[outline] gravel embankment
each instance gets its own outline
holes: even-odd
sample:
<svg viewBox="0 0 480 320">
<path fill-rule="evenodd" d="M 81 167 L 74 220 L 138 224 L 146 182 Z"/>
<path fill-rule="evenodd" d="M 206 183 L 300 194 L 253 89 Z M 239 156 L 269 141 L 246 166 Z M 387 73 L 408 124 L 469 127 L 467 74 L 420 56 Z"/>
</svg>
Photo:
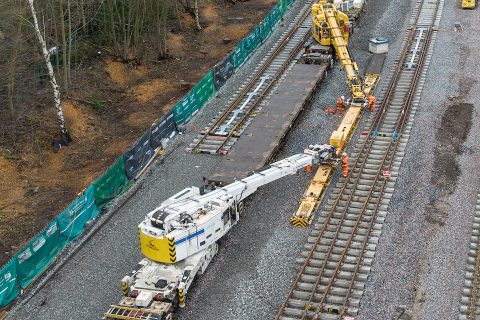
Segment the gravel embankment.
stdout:
<svg viewBox="0 0 480 320">
<path fill-rule="evenodd" d="M 476 54 L 479 48 L 480 38 L 475 29 L 480 19 L 477 11 L 465 11 L 458 8 L 458 1 L 446 1 L 433 56 L 410 138 L 386 221 L 373 264 L 373 268 L 361 306 L 360 319 L 392 319 L 396 306 L 405 305 L 411 311 L 414 319 L 457 319 L 476 196 L 480 189 L 480 174 L 478 168 L 480 157 L 478 138 L 480 131 L 479 113 L 480 107 L 476 102 L 479 96 Z M 474 103 L 473 117 L 467 111 L 457 109 L 469 107 L 460 103 Z M 466 29 L 461 33 L 454 32 L 454 24 L 458 20 Z M 459 97 L 450 101 L 448 96 Z"/>
<path fill-rule="evenodd" d="M 310 178 L 304 172 L 263 188 L 248 201 L 246 213 L 237 227 L 221 241 L 219 252 L 207 271 L 196 283 L 188 298 L 187 308 L 179 315 L 179 319 L 257 319 L 272 318 L 285 298 L 297 270 L 294 260 L 304 245 L 308 231 L 292 228 L 287 220 L 295 210 L 299 199 Z M 91 239 L 37 294 L 13 315 L 10 319 L 98 319 L 111 303 L 116 303 L 120 298 L 119 280 L 132 269 L 141 258 L 137 237 L 137 225 L 147 212 L 151 210 L 169 196 L 190 185 L 201 185 L 202 177 L 210 174 L 218 162 L 217 157 L 188 154 L 184 150 L 193 139 L 194 133 L 188 132 L 176 140 L 173 150 L 163 163 L 156 163 L 146 178 L 142 187 Z M 300 118 L 297 125 L 288 136 L 284 146 L 275 158 L 279 159 L 302 151 L 306 145 L 317 142 L 326 143 L 331 133 L 338 124 L 339 118 L 326 118 L 323 109 L 328 105 L 334 104 L 336 97 L 346 93 L 344 73 L 336 66 L 328 75 L 313 103 Z M 393 43 L 386 67 L 391 67 L 397 49 L 397 35 L 403 35 L 403 30 L 399 27 L 409 15 L 410 3 L 399 5 L 387 0 L 369 0 L 368 12 L 355 30 L 352 49 L 361 69 L 365 68 L 367 56 L 367 39 L 371 36 L 387 36 Z M 227 103 L 228 98 L 252 70 L 268 49 L 267 43 L 251 60 L 249 64 L 230 81 L 228 88 L 223 88 L 207 107 L 201 112 L 194 122 L 197 127 L 202 127 Z M 289 23 L 287 19 L 268 42 L 274 41 Z M 297 2 L 294 11 L 299 8 L 301 3 Z"/>
</svg>

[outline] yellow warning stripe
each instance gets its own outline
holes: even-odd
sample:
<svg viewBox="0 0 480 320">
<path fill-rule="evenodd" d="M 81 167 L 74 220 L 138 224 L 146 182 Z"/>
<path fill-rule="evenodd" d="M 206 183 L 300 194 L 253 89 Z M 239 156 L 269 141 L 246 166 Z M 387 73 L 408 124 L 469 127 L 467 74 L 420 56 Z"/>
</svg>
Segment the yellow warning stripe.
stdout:
<svg viewBox="0 0 480 320">
<path fill-rule="evenodd" d="M 183 288 L 179 288 L 178 290 L 179 306 L 183 308 L 184 306 L 185 308 L 185 295 L 184 290 Z"/>
<path fill-rule="evenodd" d="M 126 281 L 122 281 L 121 283 L 122 291 L 123 295 L 127 297 L 129 294 L 129 286 L 127 282 Z"/>
<path fill-rule="evenodd" d="M 290 220 L 291 224 L 296 227 L 302 228 L 306 228 L 309 224 L 309 221 L 302 218 L 292 217 Z"/>
<path fill-rule="evenodd" d="M 176 249 L 175 242 L 174 238 L 168 238 L 169 253 L 170 259 L 171 262 L 174 263 L 176 262 Z"/>
</svg>

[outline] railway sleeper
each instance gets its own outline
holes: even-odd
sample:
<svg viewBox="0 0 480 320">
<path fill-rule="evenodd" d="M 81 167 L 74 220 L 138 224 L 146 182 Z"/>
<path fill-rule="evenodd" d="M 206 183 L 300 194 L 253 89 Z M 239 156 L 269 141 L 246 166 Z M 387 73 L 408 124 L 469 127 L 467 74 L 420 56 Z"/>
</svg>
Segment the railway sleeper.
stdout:
<svg viewBox="0 0 480 320">
<path fill-rule="evenodd" d="M 325 231 L 322 236 L 322 241 L 323 239 L 328 240 L 348 240 L 351 235 L 352 235 L 353 229 L 354 228 L 348 227 L 342 227 L 344 226 L 340 227 L 340 231 L 337 235 L 336 233 L 338 228 L 334 228 L 336 229 L 332 231 Z M 360 223 L 359 227 L 357 229 L 353 238 L 354 241 L 363 241 L 365 236 L 366 236 L 367 230 L 370 224 L 368 223 Z"/>
<path fill-rule="evenodd" d="M 325 226 L 325 223 L 319 223 L 320 228 L 312 230 L 309 235 L 309 238 L 316 238 L 319 234 L 320 236 L 320 229 L 324 229 L 328 231 L 332 229 L 336 229 L 340 223 L 341 219 L 337 218 L 334 218 L 329 221 L 328 225 Z M 353 228 L 356 223 L 356 220 L 351 219 L 353 220 L 344 220 L 342 224 L 343 226 Z M 372 220 L 371 216 L 364 219 L 363 220 L 363 216 L 360 220 L 361 225 L 362 224 L 366 224 L 370 225 Z M 377 220 L 376 218 L 373 227 L 374 230 L 380 230 L 382 227 L 382 223 Z"/>
<path fill-rule="evenodd" d="M 361 186 L 359 185 L 361 184 L 355 185 L 352 183 L 348 183 L 345 189 L 335 187 L 330 194 L 329 198 L 331 199 L 335 199 L 339 197 L 339 195 L 345 198 L 347 196 L 351 195 L 353 191 L 356 195 L 358 195 L 358 190 L 363 191 L 364 191 L 365 187 L 360 188 L 362 189 L 356 188 Z M 381 185 L 374 189 L 374 191 L 378 191 L 377 192 L 381 190 Z M 379 181 L 375 181 L 377 182 L 377 184 L 383 183 L 383 180 Z M 369 191 L 370 189 L 366 190 Z M 371 189 L 371 184 L 370 187 Z"/>
<path fill-rule="evenodd" d="M 307 256 L 312 251 L 322 253 L 328 252 L 331 244 L 331 239 L 321 239 L 320 243 L 313 250 L 314 244 L 308 243 L 308 242 L 304 244 L 304 250 L 302 253 L 303 256 L 306 252 Z M 367 240 L 367 245 L 365 246 L 365 250 L 374 251 L 378 242 L 378 238 L 373 238 L 369 237 Z M 364 239 L 358 241 L 358 239 L 353 239 L 353 240 L 348 247 L 352 249 L 363 250 L 364 244 Z M 335 241 L 336 247 L 344 249 L 346 247 L 347 239 L 338 239 Z"/>
<path fill-rule="evenodd" d="M 343 226 L 349 227 L 353 227 L 358 219 L 358 217 L 353 217 L 349 219 L 342 219 L 342 213 L 337 215 L 333 215 L 329 220 L 327 224 L 327 218 L 320 218 L 323 220 L 318 219 L 318 221 L 315 225 L 315 229 L 310 232 L 310 236 L 316 236 L 320 234 L 320 230 L 325 229 L 327 230 L 333 228 L 337 228 L 341 222 Z M 371 216 L 362 216 L 360 219 L 360 223 L 364 223 L 371 224 Z"/>
<path fill-rule="evenodd" d="M 348 293 L 347 294 L 348 289 L 338 288 L 331 288 L 328 294 L 324 300 L 324 305 L 337 305 L 338 307 L 342 306 Z M 293 299 L 289 300 L 288 305 L 291 307 L 301 308 L 305 308 L 307 302 L 310 300 L 311 292 L 295 291 L 293 293 Z M 317 309 L 321 300 L 323 299 L 323 293 L 314 293 L 312 299 L 311 298 L 312 310 Z M 354 291 L 350 293 L 350 299 L 357 300 L 361 299 L 363 291 Z"/>
<path fill-rule="evenodd" d="M 349 248 L 349 255 L 358 257 L 362 253 L 364 259 L 374 259 L 375 252 L 368 250 L 363 250 L 360 248 Z M 324 260 L 327 254 L 326 252 L 322 252 L 314 251 L 312 254 L 311 258 L 313 262 L 311 263 L 316 263 Z M 296 258 L 296 262 L 303 263 L 308 256 L 312 252 L 302 251 L 300 257 Z M 343 254 L 344 248 L 333 247 L 332 252 L 332 256 L 339 256 Z"/>
<path fill-rule="evenodd" d="M 345 301 L 345 296 L 338 292 L 337 294 L 333 293 L 328 295 L 325 300 L 323 306 L 325 311 L 329 308 L 339 310 L 343 305 Z M 308 301 L 308 295 L 305 301 L 302 295 L 293 298 L 288 300 L 288 306 L 291 308 L 295 308 L 301 310 L 300 317 L 304 311 Z M 323 295 L 314 295 L 314 298 L 312 302 L 308 312 L 314 314 L 315 310 L 319 307 L 319 301 L 322 299 Z M 351 293 L 349 300 L 349 305 L 358 305 L 360 298 L 357 293 Z M 349 313 L 353 312 L 353 310 L 349 310 Z M 324 312 L 321 314 L 326 314 Z"/>
<path fill-rule="evenodd" d="M 341 271 L 354 272 L 357 264 L 360 259 L 360 266 L 366 268 L 371 268 L 372 259 L 366 258 L 365 259 L 356 257 L 347 256 L 343 262 L 342 262 L 339 270 Z M 303 272 L 306 275 L 317 275 L 319 271 L 323 268 L 324 260 L 318 260 L 314 259 L 309 261 L 308 265 Z M 330 265 L 327 265 L 327 269 L 333 270 L 338 267 L 339 263 L 339 255 L 336 259 L 329 260 Z"/>
<path fill-rule="evenodd" d="M 307 266 L 303 272 L 304 275 L 312 275 L 314 276 L 318 274 L 325 263 L 326 254 L 324 252 L 323 259 L 311 258 L 308 262 Z M 327 269 L 335 269 L 338 265 L 341 258 L 341 254 L 330 255 L 329 260 L 330 266 L 327 265 Z M 348 256 L 344 259 L 348 261 L 342 263 L 351 264 L 357 264 L 358 260 L 363 258 Z M 370 261 L 366 263 L 371 263 Z"/>
<path fill-rule="evenodd" d="M 283 312 L 282 315 L 279 319 L 282 320 L 298 320 L 304 318 L 302 319 L 310 320 L 315 318 L 317 320 L 333 320 L 338 319 L 338 314 L 325 314 L 317 315 L 310 311 L 307 313 L 306 317 L 303 317 L 304 310 L 302 309 L 298 309 L 286 307 Z"/>
<path fill-rule="evenodd" d="M 374 203 L 370 203 L 372 204 L 368 204 L 365 210 L 361 208 L 357 208 L 352 206 L 349 206 L 346 210 L 346 212 L 357 217 L 362 214 L 363 215 L 372 215 L 374 210 L 375 210 L 376 204 Z M 344 207 L 336 206 L 335 211 L 341 215 L 344 211 L 345 213 L 345 209 Z M 387 201 L 389 200 L 383 199 L 380 201 Z M 355 218 L 351 219 L 355 221 Z"/>
<path fill-rule="evenodd" d="M 373 230 L 381 230 L 382 226 L 382 224 L 385 218 L 381 217 L 380 219 L 375 219 L 375 224 L 374 222 Z M 316 229 L 312 230 L 308 238 L 309 240 L 307 241 L 311 242 L 309 238 L 316 239 L 320 234 L 320 227 L 319 229 L 315 230 Z M 335 226 L 332 222 L 332 226 L 329 226 L 331 225 L 325 227 L 325 230 L 331 231 L 332 228 L 336 228 L 338 227 L 339 219 L 335 219 L 338 221 L 333 221 L 337 224 Z M 346 226 L 351 227 L 355 224 L 355 221 L 354 221 L 349 220 L 348 223 L 349 224 L 345 223 Z M 360 223 L 370 224 L 371 218 L 367 221 L 362 219 Z M 323 229 L 323 224 L 319 224 L 322 226 Z"/>
<path fill-rule="evenodd" d="M 306 282 L 305 282 L 301 280 L 297 283 L 296 289 L 300 291 L 312 292 L 314 289 L 317 293 L 320 291 L 324 291 L 324 288 L 328 285 L 329 281 L 329 279 L 323 279 L 323 277 L 320 281 L 319 285 L 316 290 L 315 289 L 315 284 L 310 281 Z M 353 290 L 360 290 L 364 289 L 364 283 L 358 281 L 354 281 L 352 286 L 352 281 L 351 280 L 339 279 L 335 279 L 334 284 L 336 287 L 348 289 L 351 285 Z"/>
<path fill-rule="evenodd" d="M 302 283 L 308 283 L 315 284 L 317 281 L 319 272 L 321 271 L 319 267 L 316 274 L 302 274 L 301 279 Z M 336 272 L 335 276 L 335 280 L 352 281 L 353 272 L 340 270 L 341 271 Z M 366 269 L 360 270 L 360 267 L 355 276 L 355 281 L 361 283 L 365 283 L 367 280 L 369 271 L 366 271 Z M 334 270 L 326 269 L 323 274 L 323 279 L 329 281 L 335 273 Z"/>
<path fill-rule="evenodd" d="M 342 196 L 339 200 L 327 199 L 327 205 L 324 210 L 327 211 L 331 211 L 335 205 L 336 211 L 344 211 L 346 203 L 349 202 L 349 207 L 355 208 L 359 208 L 359 209 L 364 207 L 365 203 L 367 203 L 367 209 L 374 209 L 379 200 L 378 193 L 379 195 L 380 191 L 376 192 L 372 192 L 372 196 L 368 198 L 368 192 L 359 192 L 358 195 L 354 195 Z"/>
<path fill-rule="evenodd" d="M 328 224 L 338 225 L 342 219 L 345 221 L 351 221 L 354 223 L 358 218 L 358 214 L 354 214 L 349 212 L 348 211 L 346 216 L 344 216 L 344 212 L 337 212 L 336 210 L 330 218 L 328 222 Z M 361 222 L 370 223 L 372 219 L 373 215 L 373 213 L 372 215 L 374 209 L 367 209 L 360 219 Z M 321 217 L 323 218 L 319 218 L 318 223 L 316 223 L 315 227 L 318 231 L 322 228 L 326 221 L 326 217 Z M 325 215 L 329 213 L 325 212 Z"/>
<path fill-rule="evenodd" d="M 331 288 L 328 293 L 324 300 L 324 306 L 337 306 L 337 310 L 344 304 L 348 289 L 343 289 Z M 310 298 L 311 292 L 294 291 L 291 298 L 288 301 L 288 306 L 298 308 L 304 309 L 307 303 Z M 315 293 L 311 299 L 312 307 L 310 310 L 314 310 L 319 307 L 319 303 L 323 297 L 323 293 Z M 351 292 L 349 299 L 350 305 L 357 301 L 361 300 L 361 295 L 363 294 L 363 290 L 361 291 L 356 290 Z"/>
<path fill-rule="evenodd" d="M 379 237 L 381 233 L 381 228 L 382 228 L 380 224 L 375 224 L 372 228 L 370 236 L 373 237 Z M 361 224 L 361 230 L 357 230 L 356 234 L 360 236 L 367 234 L 370 223 L 366 222 L 366 223 Z M 330 226 L 332 227 L 327 227 L 324 232 L 325 233 L 323 234 L 336 232 L 338 228 L 338 226 Z M 307 243 L 314 243 L 316 242 L 318 237 L 313 235 L 312 235 L 307 238 Z M 347 227 L 343 226 L 341 229 L 341 234 L 345 234 L 349 231 L 353 231 L 353 227 Z M 322 233 L 322 237 L 323 239 L 323 235 Z"/>
<path fill-rule="evenodd" d="M 304 245 L 305 249 L 300 252 L 300 258 L 307 258 L 311 256 L 312 260 L 316 257 L 320 255 L 325 254 L 329 251 L 329 247 L 327 243 L 321 246 L 316 246 L 312 253 L 312 246 L 311 243 L 309 247 L 308 243 Z M 351 243 L 349 250 L 354 250 L 362 252 L 372 252 L 375 250 L 376 244 L 367 242 L 367 244 L 364 249 L 363 242 L 359 242 Z M 339 249 L 344 251 L 346 247 L 336 247 Z M 315 260 L 319 260 L 317 259 L 315 258 Z"/>
<path fill-rule="evenodd" d="M 331 250 L 329 246 L 324 246 L 321 248 L 316 247 L 315 254 L 311 257 L 308 265 L 312 267 L 318 267 L 322 265 L 324 261 L 327 256 L 330 261 L 336 262 L 340 261 L 342 255 L 346 254 L 344 263 L 352 263 L 357 264 L 358 260 L 367 259 L 372 260 L 367 255 L 361 257 L 358 255 L 366 253 L 366 251 L 359 248 L 348 248 L 346 252 L 345 247 L 335 247 L 336 250 Z M 305 255 L 306 258 L 310 255 Z M 367 260 L 366 263 L 370 263 Z M 327 253 L 330 252 L 330 254 Z"/>
<path fill-rule="evenodd" d="M 377 211 L 376 204 L 368 204 L 366 208 L 365 212 L 362 216 L 362 221 L 369 221 L 369 217 L 372 216 L 375 209 L 377 212 L 377 217 L 384 217 L 385 212 L 387 211 L 388 205 L 388 200 L 386 204 L 381 204 Z M 335 211 L 331 216 L 330 219 L 334 218 L 340 220 L 343 215 L 342 207 L 337 207 Z M 347 212 L 346 220 L 356 220 L 358 216 L 359 212 L 355 213 Z M 321 215 L 318 219 L 325 219 L 330 215 L 331 209 L 326 211 L 322 211 Z M 325 220 L 320 220 L 323 221 Z"/>
</svg>

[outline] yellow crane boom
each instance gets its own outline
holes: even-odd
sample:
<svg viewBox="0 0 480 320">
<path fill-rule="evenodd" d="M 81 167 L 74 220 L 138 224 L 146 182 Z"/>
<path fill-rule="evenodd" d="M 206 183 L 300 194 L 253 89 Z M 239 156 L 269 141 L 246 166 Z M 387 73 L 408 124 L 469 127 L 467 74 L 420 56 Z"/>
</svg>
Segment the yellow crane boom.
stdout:
<svg viewBox="0 0 480 320">
<path fill-rule="evenodd" d="M 337 56 L 346 75 L 348 85 L 351 91 L 352 95 L 353 104 L 363 104 L 365 101 L 365 96 L 361 79 L 359 75 L 357 63 L 352 59 L 348 49 L 348 40 L 350 29 L 348 16 L 345 13 L 338 11 L 334 5 L 325 1 L 321 1 L 312 5 L 312 18 L 313 26 L 312 33 L 315 40 L 322 45 L 327 46 L 333 45 Z"/>
</svg>

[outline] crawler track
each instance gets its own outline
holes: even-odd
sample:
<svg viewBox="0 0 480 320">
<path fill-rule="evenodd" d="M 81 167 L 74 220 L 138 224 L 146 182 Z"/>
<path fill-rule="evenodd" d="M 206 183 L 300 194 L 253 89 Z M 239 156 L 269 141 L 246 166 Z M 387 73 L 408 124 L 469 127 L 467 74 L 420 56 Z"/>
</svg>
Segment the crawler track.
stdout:
<svg viewBox="0 0 480 320">
<path fill-rule="evenodd" d="M 302 265 L 285 302 L 276 315 L 276 319 L 342 319 L 346 316 L 355 316 L 358 312 L 360 302 L 382 227 L 409 136 L 420 95 L 425 80 L 426 70 L 431 58 L 436 33 L 435 29 L 439 22 L 443 6 L 443 0 L 426 0 L 417 2 L 403 46 L 397 65 L 388 78 L 388 85 L 381 95 L 380 111 L 372 116 L 361 136 L 353 154 L 348 177 L 340 179 L 330 196 L 324 209 L 309 237 L 305 249 L 298 260 Z"/>
<path fill-rule="evenodd" d="M 474 320 L 480 318 L 480 297 L 479 293 L 480 281 L 480 253 L 479 249 L 480 245 L 480 193 L 477 198 L 477 199 L 473 224 L 472 233 L 467 261 L 467 267 L 462 295 L 459 320 Z"/>
<path fill-rule="evenodd" d="M 203 132 L 200 133 L 187 150 L 198 153 L 221 154 L 226 154 L 247 126 L 261 106 L 263 102 L 277 82 L 285 73 L 303 46 L 310 36 L 311 24 L 310 16 L 312 0 L 307 0 L 301 11 L 294 19 L 292 23 L 292 27 L 283 34 L 281 38 L 272 48 L 267 55 L 261 62 L 257 68 L 255 73 L 252 77 L 247 79 L 247 83 L 241 87 L 231 99 L 230 103 L 226 109 L 219 114 L 218 118 L 214 119 Z"/>
</svg>

